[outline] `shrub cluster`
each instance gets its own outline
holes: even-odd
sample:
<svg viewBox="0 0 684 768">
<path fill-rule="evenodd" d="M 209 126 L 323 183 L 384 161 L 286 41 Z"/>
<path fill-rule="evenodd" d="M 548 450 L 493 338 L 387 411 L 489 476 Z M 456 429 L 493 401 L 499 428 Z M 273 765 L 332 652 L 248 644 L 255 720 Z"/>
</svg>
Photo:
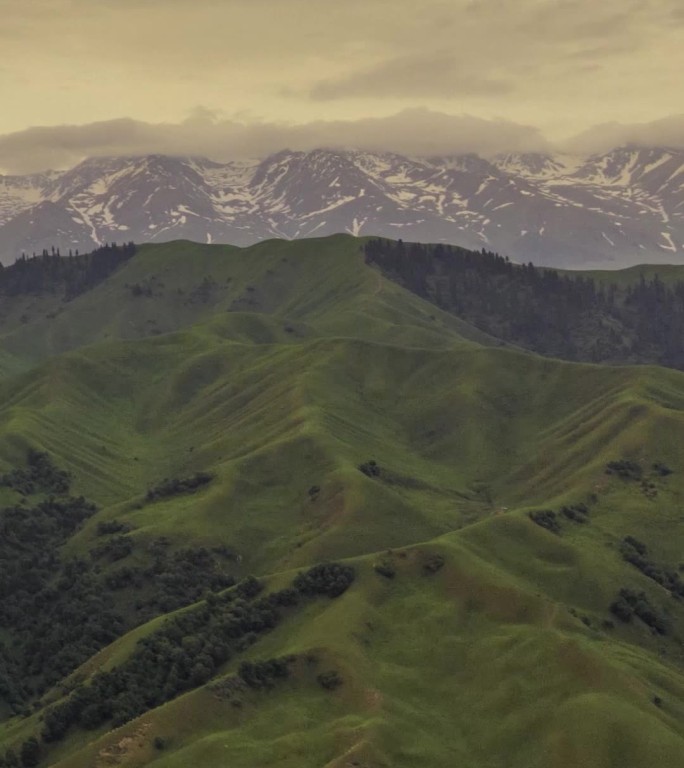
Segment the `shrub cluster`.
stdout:
<svg viewBox="0 0 684 768">
<path fill-rule="evenodd" d="M 275 658 L 263 661 L 252 662 L 246 661 L 241 663 L 238 670 L 238 675 L 247 686 L 254 689 L 268 689 L 272 688 L 277 680 L 287 677 L 289 673 L 289 665 L 294 659 L 294 657 L 286 657 L 282 658 Z"/>
<path fill-rule="evenodd" d="M 115 519 L 108 521 L 102 521 L 98 523 L 96 531 L 97 535 L 100 536 L 115 534 L 119 533 L 122 534 L 132 531 L 132 526 L 125 522 Z"/>
<path fill-rule="evenodd" d="M 305 595 L 325 595 L 334 598 L 344 593 L 354 580 L 355 576 L 354 570 L 349 566 L 336 563 L 324 563 L 313 567 L 306 572 L 298 574 L 294 582 L 295 589 Z"/>
<path fill-rule="evenodd" d="M 636 616 L 655 632 L 662 635 L 667 634 L 668 625 L 666 617 L 656 608 L 650 602 L 644 592 L 636 592 L 622 587 L 616 599 L 610 606 L 610 610 L 617 618 L 626 623 L 631 622 L 632 616 Z"/>
<path fill-rule="evenodd" d="M 684 597 L 684 585 L 678 572 L 655 563 L 649 559 L 646 545 L 632 536 L 628 536 L 623 539 L 620 549 L 623 559 L 631 564 L 645 575 L 671 592 L 678 597 Z"/>
<path fill-rule="evenodd" d="M 566 505 L 560 508 L 559 513 L 549 509 L 532 511 L 529 514 L 530 519 L 539 526 L 544 528 L 557 535 L 561 535 L 562 529 L 560 518 L 561 515 L 569 521 L 574 523 L 585 524 L 589 522 L 589 507 L 583 503 L 578 503 L 573 505 Z"/>
<path fill-rule="evenodd" d="M 370 460 L 363 463 L 358 466 L 359 471 L 360 471 L 369 477 L 379 477 L 381 473 L 381 469 L 375 460 Z"/>
<path fill-rule="evenodd" d="M 47 453 L 31 449 L 27 453 L 27 466 L 23 468 L 15 468 L 0 477 L 0 485 L 11 488 L 21 494 L 26 496 L 41 492 L 59 495 L 63 495 L 69 492 L 71 479 L 69 473 L 56 467 Z"/>
<path fill-rule="evenodd" d="M 626 480 L 641 481 L 643 474 L 643 470 L 640 464 L 630 460 L 623 459 L 609 462 L 606 466 L 605 473 L 611 475 L 616 475 L 621 478 Z"/>
<path fill-rule="evenodd" d="M 567 519 L 580 524 L 584 524 L 588 522 L 588 515 L 589 511 L 587 505 L 582 503 L 574 505 L 563 506 L 560 511 Z"/>
<path fill-rule="evenodd" d="M 560 535 L 561 531 L 561 527 L 558 521 L 556 513 L 552 510 L 537 510 L 529 513 L 529 518 L 536 524 L 555 534 Z"/>
<path fill-rule="evenodd" d="M 182 479 L 174 478 L 171 479 L 167 478 L 157 485 L 148 490 L 146 496 L 146 502 L 152 502 L 161 499 L 194 492 L 210 483 L 214 479 L 212 474 L 201 472 L 190 477 Z"/>
<path fill-rule="evenodd" d="M 225 547 L 207 548 L 185 548 L 172 552 L 168 552 L 168 544 L 163 540 L 157 540 L 152 546 L 153 562 L 148 566 L 123 566 L 108 572 L 103 578 L 106 588 L 114 592 L 125 590 L 144 590 L 144 594 L 134 598 L 137 611 L 136 622 L 140 623 L 157 615 L 169 612 L 197 601 L 207 592 L 217 592 L 234 585 L 235 580 L 229 569 L 236 556 Z"/>
<path fill-rule="evenodd" d="M 129 536 L 121 535 L 115 535 L 98 545 L 90 552 L 94 559 L 105 559 L 112 563 L 123 559 L 129 556 L 132 552 L 134 548 L 133 540 Z"/>
</svg>

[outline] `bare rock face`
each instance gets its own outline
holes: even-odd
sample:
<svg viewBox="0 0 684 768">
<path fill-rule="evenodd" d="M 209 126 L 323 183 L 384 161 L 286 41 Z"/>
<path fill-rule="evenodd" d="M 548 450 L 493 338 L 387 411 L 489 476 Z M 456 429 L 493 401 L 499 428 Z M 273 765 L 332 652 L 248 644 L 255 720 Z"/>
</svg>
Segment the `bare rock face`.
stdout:
<svg viewBox="0 0 684 768">
<path fill-rule="evenodd" d="M 345 232 L 427 242 L 443 242 L 496 251 L 519 261 L 570 268 L 622 267 L 640 263 L 684 263 L 684 150 L 628 147 L 589 157 L 536 154 L 512 154 L 486 159 L 473 155 L 422 158 L 349 150 L 284 151 L 261 160 L 218 163 L 202 158 L 152 156 L 88 159 L 69 171 L 0 178 L 0 259 L 9 264 L 18 256 L 53 248 L 85 251 L 105 242 L 189 240 L 247 245 L 269 238 L 301 238 Z"/>
</svg>

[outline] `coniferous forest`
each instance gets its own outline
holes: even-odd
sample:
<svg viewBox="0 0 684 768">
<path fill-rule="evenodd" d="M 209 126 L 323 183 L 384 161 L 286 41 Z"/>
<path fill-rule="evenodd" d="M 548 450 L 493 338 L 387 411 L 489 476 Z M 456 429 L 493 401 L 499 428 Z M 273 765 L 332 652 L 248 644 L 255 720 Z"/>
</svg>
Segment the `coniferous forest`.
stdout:
<svg viewBox="0 0 684 768">
<path fill-rule="evenodd" d="M 593 280 L 591 276 L 535 267 L 531 263 L 519 265 L 495 253 L 471 251 L 454 246 L 432 245 L 373 239 L 364 246 L 366 263 L 378 266 L 385 276 L 499 339 L 543 354 L 577 361 L 619 363 L 653 363 L 680 369 L 684 368 L 684 282 L 666 284 L 657 274 L 651 279 L 641 278 L 627 287 L 614 282 Z"/>
<path fill-rule="evenodd" d="M 0 267 L 0 296 L 14 296 L 23 294 L 62 293 L 67 300 L 75 297 L 99 284 L 123 264 L 136 254 L 136 246 L 132 241 L 121 245 L 113 243 L 104 245 L 87 254 L 71 253 L 63 256 L 58 249 L 43 250 L 42 254 L 29 257 L 23 254 L 10 266 Z"/>
</svg>

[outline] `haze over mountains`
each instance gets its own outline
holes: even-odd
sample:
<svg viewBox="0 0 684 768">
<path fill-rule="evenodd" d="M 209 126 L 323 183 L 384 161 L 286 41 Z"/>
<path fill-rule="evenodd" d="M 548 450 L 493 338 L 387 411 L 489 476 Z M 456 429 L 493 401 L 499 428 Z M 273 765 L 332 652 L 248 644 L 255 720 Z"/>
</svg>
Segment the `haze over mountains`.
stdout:
<svg viewBox="0 0 684 768">
<path fill-rule="evenodd" d="M 640 263 L 684 263 L 684 151 L 678 149 L 623 147 L 601 154 L 581 157 L 538 153 L 501 155 L 488 159 L 472 154 L 425 158 L 350 150 L 281 151 L 262 160 L 217 163 L 207 159 L 158 155 L 89 159 L 70 170 L 0 178 L 0 260 L 10 264 L 18 256 L 51 248 L 87 250 L 108 241 L 164 242 L 178 239 L 248 245 L 273 237 L 298 238 L 345 232 L 357 235 L 376 235 L 422 242 L 444 242 L 497 251 L 519 261 L 570 268 L 628 266 Z"/>
</svg>

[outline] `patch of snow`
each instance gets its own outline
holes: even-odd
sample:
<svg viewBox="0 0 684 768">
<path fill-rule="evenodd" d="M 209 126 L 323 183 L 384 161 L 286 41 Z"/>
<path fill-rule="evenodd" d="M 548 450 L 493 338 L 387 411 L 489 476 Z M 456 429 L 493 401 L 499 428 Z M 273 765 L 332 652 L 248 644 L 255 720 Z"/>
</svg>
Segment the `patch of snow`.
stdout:
<svg viewBox="0 0 684 768">
<path fill-rule="evenodd" d="M 187 205 L 182 204 L 177 206 L 177 212 L 180 213 L 189 215 L 197 217 L 200 215 L 191 210 L 186 206 Z"/>
<path fill-rule="evenodd" d="M 642 176 L 656 169 L 666 163 L 673 158 L 670 153 L 665 153 L 662 157 L 655 161 L 647 164 L 642 168 L 641 173 Z"/>
<path fill-rule="evenodd" d="M 365 219 L 359 221 L 357 217 L 354 217 L 352 223 L 351 232 L 353 235 L 358 237 L 361 231 L 361 229 L 365 223 Z"/>
<path fill-rule="evenodd" d="M 674 252 L 678 251 L 671 234 L 667 232 L 661 232 L 661 236 L 667 241 L 667 244 L 665 245 L 660 244 L 660 248 L 670 251 Z"/>
<path fill-rule="evenodd" d="M 479 195 L 487 186 L 489 182 L 493 180 L 492 177 L 487 177 L 480 185 L 475 193 L 475 196 Z"/>
<path fill-rule="evenodd" d="M 417 197 L 417 193 L 408 191 L 403 189 L 399 189 L 396 193 L 387 193 L 387 197 L 397 202 L 401 203 L 405 202 L 409 202 L 413 200 Z"/>
</svg>

